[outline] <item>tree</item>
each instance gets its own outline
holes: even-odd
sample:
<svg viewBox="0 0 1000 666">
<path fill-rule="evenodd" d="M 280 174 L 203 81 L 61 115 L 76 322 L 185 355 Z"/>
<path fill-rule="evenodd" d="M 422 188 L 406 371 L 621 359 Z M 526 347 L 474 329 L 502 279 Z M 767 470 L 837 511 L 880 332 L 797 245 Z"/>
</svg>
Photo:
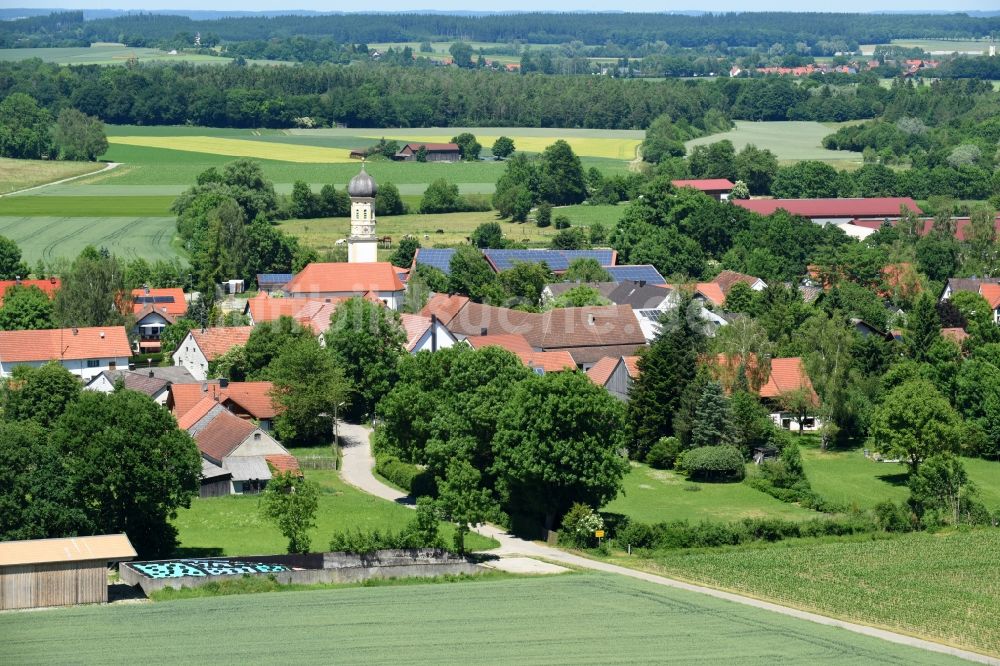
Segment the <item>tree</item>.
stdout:
<svg viewBox="0 0 1000 666">
<path fill-rule="evenodd" d="M 932 280 L 942 282 L 955 275 L 959 266 L 960 247 L 953 235 L 934 232 L 922 238 L 916 243 L 916 258 L 922 272 L 926 274 Z"/>
<path fill-rule="evenodd" d="M 900 459 L 908 464 L 912 473 L 916 473 L 922 461 L 933 455 L 957 450 L 962 439 L 962 424 L 959 416 L 931 382 L 922 378 L 915 378 L 906 381 L 892 389 L 874 411 L 869 431 L 869 444 L 884 455 Z"/>
<path fill-rule="evenodd" d="M 754 301 L 755 293 L 751 287 L 744 282 L 737 282 L 731 287 L 729 292 L 725 298 L 724 308 L 730 312 L 743 313 L 749 312 Z"/>
<path fill-rule="evenodd" d="M 201 470 L 201 456 L 191 436 L 179 429 L 171 413 L 144 394 L 129 390 L 118 390 L 110 394 L 84 390 L 53 425 L 51 440 L 59 455 L 76 504 L 82 507 L 94 532 L 100 534 L 125 532 L 142 558 L 170 555 L 176 545 L 176 528 L 170 523 L 179 508 L 190 506 L 190 499 L 197 495 Z"/>
<path fill-rule="evenodd" d="M 657 164 L 670 157 L 683 157 L 686 151 L 683 141 L 685 137 L 681 131 L 674 124 L 670 115 L 664 114 L 655 118 L 646 131 L 645 139 L 641 146 L 642 159 L 648 163 Z"/>
<path fill-rule="evenodd" d="M 504 136 L 499 136 L 494 142 L 491 149 L 493 156 L 501 160 L 505 159 L 515 152 L 515 143 L 511 138 Z"/>
<path fill-rule="evenodd" d="M 94 161 L 107 151 L 108 146 L 103 123 L 100 119 L 89 116 L 73 108 L 65 108 L 59 113 L 53 132 L 54 140 L 61 152 L 63 159 L 78 161 Z"/>
<path fill-rule="evenodd" d="M 602 296 L 597 290 L 589 286 L 583 284 L 567 291 L 552 300 L 547 306 L 551 309 L 573 307 L 577 307 L 609 305 L 610 301 Z"/>
<path fill-rule="evenodd" d="M 80 395 L 81 387 L 80 381 L 59 363 L 52 361 L 38 368 L 32 368 L 28 366 L 15 366 L 13 373 L 13 380 L 4 384 L 2 390 L 4 418 L 8 420 L 24 421 L 31 420 L 41 425 L 48 427 L 64 413 L 68 405 L 76 401 Z"/>
<path fill-rule="evenodd" d="M 424 214 L 437 213 L 447 213 L 461 211 L 466 205 L 459 193 L 458 186 L 440 178 L 429 184 L 424 193 L 420 205 L 420 212 Z"/>
<path fill-rule="evenodd" d="M 0 235 L 0 279 L 7 280 L 12 280 L 19 277 L 23 278 L 28 276 L 29 271 L 28 267 L 22 260 L 21 250 L 13 240 Z"/>
<path fill-rule="evenodd" d="M 3 297 L 3 304 L 0 308 L 0 330 L 8 331 L 19 330 L 37 330 L 54 328 L 53 319 L 53 304 L 49 297 L 35 285 L 23 286 L 14 285 L 8 288 Z"/>
<path fill-rule="evenodd" d="M 977 492 L 976 486 L 970 481 L 964 466 L 959 458 L 949 453 L 930 456 L 915 474 L 910 475 L 907 482 L 910 492 L 908 503 L 925 525 L 942 524 L 960 524 L 964 512 L 967 516 L 975 508 Z"/>
<path fill-rule="evenodd" d="M 0 104 L 0 157 L 8 157 L 22 159 L 40 159 L 53 156 L 54 148 L 51 137 L 50 128 L 52 121 L 51 116 L 47 110 L 39 106 L 34 98 L 24 93 L 15 92 L 8 95 Z"/>
<path fill-rule="evenodd" d="M 546 202 L 542 202 L 537 206 L 535 218 L 537 227 L 544 228 L 550 226 L 552 221 L 552 212 L 553 208 L 552 205 Z"/>
<path fill-rule="evenodd" d="M 475 300 L 480 302 L 486 297 L 493 294 L 492 290 L 496 280 L 495 273 L 479 250 L 470 246 L 458 247 L 450 260 L 447 291 L 454 293 L 464 294 Z"/>
<path fill-rule="evenodd" d="M 181 317 L 165 327 L 161 332 L 160 338 L 161 348 L 161 352 L 164 358 L 170 358 L 190 331 L 200 325 L 193 320 L 186 317 Z"/>
<path fill-rule="evenodd" d="M 691 433 L 691 443 L 692 447 L 715 446 L 730 443 L 730 416 L 728 402 L 721 385 L 717 382 L 711 381 L 706 384 L 698 401 L 695 411 L 695 417 Z"/>
<path fill-rule="evenodd" d="M 727 139 L 707 145 L 695 146 L 691 152 L 688 159 L 692 176 L 699 178 L 718 178 L 735 179 L 735 150 L 733 144 Z"/>
<path fill-rule="evenodd" d="M 269 366 L 280 355 L 282 351 L 300 341 L 313 338 L 312 332 L 288 316 L 281 316 L 276 322 L 261 323 L 254 327 L 244 347 L 235 346 L 225 355 L 209 367 L 221 375 L 224 367 L 228 365 L 227 374 L 230 380 L 237 381 L 250 380 L 254 381 L 266 379 Z"/>
<path fill-rule="evenodd" d="M 706 341 L 699 306 L 690 294 L 683 292 L 676 307 L 664 313 L 661 319 L 661 331 L 649 347 L 641 351 L 638 366 L 640 376 L 631 387 L 628 408 L 628 425 L 631 437 L 629 448 L 632 458 L 641 460 L 652 445 L 661 437 L 673 435 L 673 415 L 678 409 L 683 392 L 696 376 L 699 356 L 704 352 Z"/>
<path fill-rule="evenodd" d="M 468 132 L 457 135 L 451 139 L 451 143 L 457 144 L 461 154 L 462 160 L 469 161 L 478 161 L 482 148 L 481 144 L 477 141 L 474 135 Z"/>
<path fill-rule="evenodd" d="M 595 222 L 590 225 L 588 236 L 589 244 L 595 247 L 600 246 L 606 242 L 607 238 L 607 229 L 599 222 Z"/>
<path fill-rule="evenodd" d="M 724 386 L 731 390 L 740 386 L 744 380 L 751 391 L 756 392 L 766 383 L 770 375 L 770 363 L 773 346 L 769 339 L 767 332 L 759 322 L 749 317 L 743 317 L 718 330 L 714 343 L 717 349 L 726 359 L 723 367 L 718 368 Z"/>
<path fill-rule="evenodd" d="M 465 553 L 465 536 L 470 530 L 470 524 L 475 525 L 485 521 L 491 502 L 489 490 L 483 487 L 481 474 L 469 461 L 455 458 L 449 462 L 445 475 L 436 479 L 439 493 L 438 502 L 446 517 L 456 524 L 455 539 L 455 549 L 461 553 Z"/>
<path fill-rule="evenodd" d="M 568 267 L 562 275 L 563 281 L 570 282 L 607 282 L 611 281 L 611 277 L 607 270 L 603 268 L 598 260 L 590 257 L 584 257 L 571 260 Z"/>
<path fill-rule="evenodd" d="M 618 495 L 628 464 L 620 453 L 625 447 L 621 404 L 607 392 L 594 384 L 581 372 L 562 372 L 534 375 L 519 384 L 500 417 L 494 443 L 498 479 L 511 510 L 544 516 L 547 530 L 576 502 L 600 507 Z"/>
<path fill-rule="evenodd" d="M 390 257 L 390 262 L 395 266 L 403 268 L 407 268 L 411 266 L 416 252 L 421 246 L 416 237 L 408 235 L 403 237 L 397 245 L 396 249 Z"/>
<path fill-rule="evenodd" d="M 511 217 L 516 221 L 525 221 L 532 205 L 538 200 L 539 176 L 535 162 L 519 152 L 507 161 L 505 170 L 497 182 L 493 202 L 501 217 Z"/>
<path fill-rule="evenodd" d="M 748 187 L 745 182 L 741 180 L 736 180 L 730 194 L 730 198 L 736 200 L 745 200 L 750 198 L 750 192 Z"/>
<path fill-rule="evenodd" d="M 401 215 L 406 213 L 406 207 L 403 202 L 398 189 L 393 183 L 389 182 L 379 183 L 374 202 L 374 212 L 376 216 L 384 216 Z"/>
<path fill-rule="evenodd" d="M 525 186 L 517 185 L 494 193 L 493 204 L 501 218 L 511 217 L 512 221 L 525 222 L 530 212 L 533 200 L 533 195 Z"/>
<path fill-rule="evenodd" d="M 506 244 L 503 238 L 503 232 L 499 223 L 495 222 L 487 222 L 479 225 L 472 233 L 470 239 L 473 245 L 478 248 L 503 248 Z"/>
<path fill-rule="evenodd" d="M 306 219 L 318 217 L 320 212 L 320 202 L 319 197 L 313 193 L 309 185 L 305 182 L 301 180 L 297 180 L 293 185 L 290 201 L 290 212 L 293 217 L 299 219 Z"/>
<path fill-rule="evenodd" d="M 750 194 L 757 195 L 765 195 L 770 193 L 771 184 L 778 170 L 777 157 L 769 149 L 760 149 L 752 144 L 748 144 L 734 157 L 734 165 L 735 177 L 746 184 Z"/>
<path fill-rule="evenodd" d="M 788 167 L 779 167 L 771 184 L 771 192 L 774 196 L 784 198 L 833 198 L 837 196 L 836 184 L 837 178 L 837 171 L 830 165 L 822 162 L 805 160 Z"/>
<path fill-rule="evenodd" d="M 585 200 L 587 196 L 586 183 L 582 166 L 579 158 L 565 140 L 560 139 L 545 149 L 541 157 L 539 172 L 539 198 L 554 205 L 570 205 L 579 203 Z"/>
<path fill-rule="evenodd" d="M 513 267 L 498 274 L 498 280 L 506 294 L 531 308 L 537 307 L 541 299 L 542 291 L 548 283 L 553 280 L 553 275 L 544 261 L 539 263 L 515 261 Z"/>
<path fill-rule="evenodd" d="M 332 184 L 324 184 L 320 191 L 318 203 L 321 217 L 348 217 L 350 214 L 350 197 L 345 191 L 339 190 Z M 376 194 L 376 204 L 378 200 L 378 191 Z M 379 188 L 380 192 L 384 186 Z"/>
<path fill-rule="evenodd" d="M 73 263 L 68 273 L 63 277 L 61 287 L 56 293 L 53 310 L 55 322 L 61 327 L 88 327 L 122 325 L 126 322 L 125 312 L 131 313 L 130 292 L 125 288 L 123 268 L 117 258 L 112 255 L 99 253 L 88 245 Z"/>
<path fill-rule="evenodd" d="M 911 358 L 917 361 L 923 361 L 928 360 L 928 353 L 934 342 L 940 338 L 941 327 L 938 313 L 935 304 L 935 299 L 925 291 L 917 300 L 907 318 L 907 323 L 904 335 L 904 340 L 907 352 Z"/>
<path fill-rule="evenodd" d="M 455 64 L 461 68 L 472 68 L 474 65 L 472 58 L 474 52 L 471 46 L 466 43 L 459 41 L 450 45 L 449 50 Z"/>
<path fill-rule="evenodd" d="M 289 472 L 284 472 L 273 477 L 269 482 L 262 496 L 261 510 L 264 517 L 275 524 L 288 540 L 288 553 L 310 553 L 311 540 L 309 530 L 316 527 L 315 518 L 319 503 L 319 492 L 316 484 Z"/>
<path fill-rule="evenodd" d="M 327 348 L 344 372 L 354 391 L 351 412 L 356 416 L 374 413 L 378 401 L 388 392 L 396 378 L 398 362 L 405 351 L 406 334 L 401 325 L 398 313 L 360 297 L 354 297 L 340 305 L 335 311 L 325 338 Z"/>
<path fill-rule="evenodd" d="M 428 152 L 426 146 L 421 144 L 415 153 L 415 161 L 421 163 L 425 163 L 427 160 L 427 156 Z"/>
<path fill-rule="evenodd" d="M 348 399 L 350 388 L 342 370 L 334 364 L 333 358 L 319 345 L 317 338 L 309 337 L 285 346 L 267 368 L 267 376 L 273 383 L 272 396 L 281 409 L 275 423 L 277 432 L 283 442 L 308 443 L 323 441 L 331 435 L 332 419 L 339 405 Z"/>
<path fill-rule="evenodd" d="M 580 250 L 588 247 L 587 237 L 583 229 L 579 227 L 572 227 L 568 228 L 564 228 L 555 235 L 550 242 L 550 246 L 554 249 L 571 250 Z"/>
<path fill-rule="evenodd" d="M 802 434 L 804 428 L 803 421 L 814 412 L 816 406 L 814 394 L 808 388 L 797 388 L 780 393 L 777 397 L 777 402 L 783 411 L 789 412 L 795 416 L 798 423 L 799 434 Z"/>
</svg>

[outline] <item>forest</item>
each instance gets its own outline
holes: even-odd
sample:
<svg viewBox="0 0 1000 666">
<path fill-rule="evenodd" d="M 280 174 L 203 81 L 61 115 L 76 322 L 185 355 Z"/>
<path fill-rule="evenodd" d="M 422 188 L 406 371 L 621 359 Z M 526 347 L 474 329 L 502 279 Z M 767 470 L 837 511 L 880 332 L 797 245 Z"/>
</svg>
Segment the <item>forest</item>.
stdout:
<svg viewBox="0 0 1000 666">
<path fill-rule="evenodd" d="M 0 23 L 0 47 L 80 46 L 100 41 L 123 42 L 131 46 L 156 45 L 181 33 L 201 33 L 203 44 L 271 39 L 297 36 L 324 37 L 343 43 L 446 41 L 515 42 L 557 44 L 578 41 L 591 45 L 613 43 L 631 50 L 656 41 L 689 48 L 714 43 L 738 46 L 806 43 L 814 55 L 833 55 L 840 42 L 855 50 L 858 44 L 886 43 L 899 38 L 926 38 L 949 39 L 978 38 L 1000 29 L 1000 17 L 978 18 L 964 14 L 934 15 L 802 13 L 745 13 L 690 15 L 605 13 L 595 14 L 537 13 L 476 16 L 401 14 L 378 15 L 378 21 L 365 14 L 312 16 L 245 17 L 200 21 L 181 16 L 133 14 L 84 22 L 82 10 Z"/>
</svg>

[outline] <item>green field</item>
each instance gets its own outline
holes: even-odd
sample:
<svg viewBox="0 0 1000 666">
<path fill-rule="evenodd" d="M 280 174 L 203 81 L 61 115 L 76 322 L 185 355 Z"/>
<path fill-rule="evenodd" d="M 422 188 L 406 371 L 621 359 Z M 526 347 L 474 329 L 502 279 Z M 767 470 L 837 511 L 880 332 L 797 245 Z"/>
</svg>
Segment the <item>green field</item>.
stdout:
<svg viewBox="0 0 1000 666">
<path fill-rule="evenodd" d="M 19 664 L 138 662 L 205 663 L 208 659 L 230 663 L 387 663 L 450 664 L 487 663 L 550 664 L 673 663 L 932 664 L 959 663 L 956 659 L 694 593 L 607 574 L 578 574 L 550 577 L 507 579 L 461 584 L 363 588 L 218 597 L 135 605 L 100 606 L 0 615 L 0 635 L 4 635 L 4 659 Z"/>
<path fill-rule="evenodd" d="M 0 195 L 31 187 L 104 169 L 105 164 L 98 164 L 83 162 L 40 160 L 22 160 L 6 158 L 0 158 Z"/>
<path fill-rule="evenodd" d="M 985 529 L 941 534 L 915 533 L 894 538 L 787 542 L 751 547 L 660 552 L 649 559 L 639 560 L 621 555 L 619 563 L 849 620 L 857 621 L 1000 656 L 1000 529 Z"/>
<path fill-rule="evenodd" d="M 117 217 L 33 216 L 29 217 L 0 217 L 0 234 L 14 240 L 20 246 L 24 260 L 32 265 L 40 258 L 48 262 L 60 257 L 73 258 L 86 246 L 105 247 L 118 256 L 127 259 L 142 257 L 151 261 L 159 259 L 171 260 L 179 255 L 172 243 L 175 233 L 175 217 Z"/>
<path fill-rule="evenodd" d="M 894 39 L 891 44 L 908 48 L 917 47 L 931 54 L 950 54 L 956 52 L 966 54 L 980 54 L 985 55 L 988 50 L 989 42 L 981 40 L 947 40 L 925 39 Z M 861 54 L 868 55 L 873 54 L 876 45 L 872 44 L 860 45 Z"/>
<path fill-rule="evenodd" d="M 18 61 L 37 58 L 45 62 L 66 65 L 107 65 L 124 64 L 133 58 L 140 62 L 162 61 L 169 62 L 183 62 L 201 64 L 229 64 L 233 58 L 182 52 L 175 54 L 159 49 L 140 47 L 128 47 L 122 44 L 104 43 L 94 43 L 89 47 L 25 48 L 0 49 L 0 61 Z M 250 63 L 267 64 L 289 64 L 279 61 L 257 60 L 249 60 Z"/>
<path fill-rule="evenodd" d="M 287 541 L 273 525 L 260 517 L 258 496 L 227 496 L 193 500 L 191 508 L 180 511 L 173 524 L 178 528 L 181 551 L 189 556 L 266 554 L 286 552 Z M 311 531 L 313 550 L 325 550 L 334 532 L 358 528 L 365 530 L 377 529 L 398 531 L 414 517 L 413 511 L 402 506 L 364 493 L 342 482 L 335 470 L 306 470 L 306 477 L 321 484 L 321 494 L 316 528 Z M 477 550 L 497 547 L 496 541 L 471 533 L 466 540 L 467 547 Z M 443 524 L 443 537 L 450 543 L 454 531 L 451 525 Z"/>
<path fill-rule="evenodd" d="M 822 139 L 836 130 L 828 124 L 809 121 L 782 121 L 768 122 L 736 121 L 736 127 L 730 131 L 698 138 L 685 142 L 689 152 L 694 146 L 710 144 L 723 140 L 730 140 L 738 152 L 746 145 L 753 144 L 759 148 L 772 150 L 780 161 L 820 160 L 833 163 L 837 166 L 843 167 L 849 164 L 861 165 L 862 155 L 857 152 L 828 150 L 822 147 Z"/>
<path fill-rule="evenodd" d="M 819 517 L 821 514 L 773 498 L 742 483 L 717 484 L 690 482 L 674 471 L 656 470 L 644 465 L 635 463 L 625 480 L 621 496 L 604 507 L 605 511 L 624 514 L 636 521 L 650 523 L 678 520 L 700 521 L 705 520 L 728 522 L 749 518 L 781 518 L 789 520 L 802 520 Z"/>
</svg>

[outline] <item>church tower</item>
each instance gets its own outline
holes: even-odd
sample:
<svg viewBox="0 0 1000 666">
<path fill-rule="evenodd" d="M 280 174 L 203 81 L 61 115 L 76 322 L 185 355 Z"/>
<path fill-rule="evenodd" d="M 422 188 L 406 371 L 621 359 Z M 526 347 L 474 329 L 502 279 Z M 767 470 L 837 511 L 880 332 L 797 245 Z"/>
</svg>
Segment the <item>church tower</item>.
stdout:
<svg viewBox="0 0 1000 666">
<path fill-rule="evenodd" d="M 347 188 L 351 201 L 351 231 L 348 240 L 348 263 L 372 263 L 377 261 L 377 251 L 378 241 L 375 228 L 374 198 L 377 192 L 377 186 L 373 178 L 368 175 L 363 165 L 360 173 L 351 179 Z"/>
</svg>

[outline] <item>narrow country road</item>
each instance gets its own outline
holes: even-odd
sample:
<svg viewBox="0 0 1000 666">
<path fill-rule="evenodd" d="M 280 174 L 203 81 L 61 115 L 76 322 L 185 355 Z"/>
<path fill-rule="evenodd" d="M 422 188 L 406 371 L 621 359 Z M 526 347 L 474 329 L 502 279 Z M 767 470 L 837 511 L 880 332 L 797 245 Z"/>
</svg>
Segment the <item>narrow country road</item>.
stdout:
<svg viewBox="0 0 1000 666">
<path fill-rule="evenodd" d="M 0 197 L 7 197 L 37 190 L 55 185 L 67 183 L 75 180 L 100 174 L 117 168 L 121 163 L 112 162 L 107 164 L 104 168 L 90 172 L 26 188 L 21 189 L 6 193 L 0 195 Z"/>
<path fill-rule="evenodd" d="M 584 569 L 613 573 L 661 585 L 702 594 L 830 626 L 838 627 L 857 633 L 901 644 L 958 657 L 979 663 L 1000 665 L 1000 661 L 984 655 L 885 630 L 828 617 L 707 587 L 701 586 L 583 557 L 540 543 L 521 539 L 496 526 L 484 524 L 474 527 L 473 531 L 498 541 L 502 545 L 490 552 L 502 557 L 511 556 L 527 556 Z M 370 442 L 371 430 L 363 426 L 341 422 L 339 428 L 343 460 L 341 474 L 344 481 L 372 495 L 413 508 L 413 501 L 409 496 L 379 481 L 373 474 L 374 462 Z"/>
</svg>

